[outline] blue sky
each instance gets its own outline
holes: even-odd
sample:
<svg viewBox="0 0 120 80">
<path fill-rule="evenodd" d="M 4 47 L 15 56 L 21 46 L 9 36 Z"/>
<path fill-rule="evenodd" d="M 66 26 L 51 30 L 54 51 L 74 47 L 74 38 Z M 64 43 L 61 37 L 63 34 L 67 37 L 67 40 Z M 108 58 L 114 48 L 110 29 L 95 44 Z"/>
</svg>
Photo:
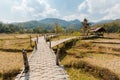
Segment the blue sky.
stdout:
<svg viewBox="0 0 120 80">
<path fill-rule="evenodd" d="M 0 21 L 5 22 L 20 22 L 32 20 L 40 20 L 46 18 L 58 18 L 66 20 L 72 20 L 76 19 L 83 20 L 84 18 L 88 18 L 89 21 L 97 21 L 111 19 L 116 19 L 120 18 L 120 0 L 0 0 Z"/>
</svg>

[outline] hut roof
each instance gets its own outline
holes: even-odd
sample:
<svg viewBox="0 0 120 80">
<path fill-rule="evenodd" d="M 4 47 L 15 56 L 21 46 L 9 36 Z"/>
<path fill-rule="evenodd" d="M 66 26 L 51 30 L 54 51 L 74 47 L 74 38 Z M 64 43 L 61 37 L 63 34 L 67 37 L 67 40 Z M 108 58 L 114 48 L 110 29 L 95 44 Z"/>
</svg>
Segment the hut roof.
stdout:
<svg viewBox="0 0 120 80">
<path fill-rule="evenodd" d="M 91 28 L 90 31 L 93 32 L 105 32 L 106 30 L 102 27 L 98 27 L 96 28 Z"/>
</svg>

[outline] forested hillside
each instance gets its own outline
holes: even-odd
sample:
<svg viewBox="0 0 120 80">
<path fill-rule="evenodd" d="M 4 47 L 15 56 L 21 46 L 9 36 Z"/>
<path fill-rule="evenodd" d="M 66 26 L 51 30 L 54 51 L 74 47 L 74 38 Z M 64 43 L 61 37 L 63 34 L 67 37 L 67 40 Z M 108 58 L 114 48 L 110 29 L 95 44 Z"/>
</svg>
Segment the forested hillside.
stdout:
<svg viewBox="0 0 120 80">
<path fill-rule="evenodd" d="M 32 21 L 17 23 L 6 24 L 0 23 L 0 33 L 17 33 L 15 32 L 22 33 L 39 33 L 50 32 L 54 32 L 55 30 L 56 25 L 58 27 L 60 28 L 58 29 L 64 31 L 69 32 L 73 32 L 79 30 L 82 26 L 81 22 L 79 20 L 67 21 L 59 19 L 53 18 L 48 18 L 38 21 Z"/>
<path fill-rule="evenodd" d="M 81 22 L 79 20 L 67 21 L 59 19 L 53 18 L 48 18 L 38 21 L 30 21 L 26 22 L 16 23 L 7 24 L 0 22 L 0 33 L 40 33 L 51 32 L 55 32 L 55 28 L 58 27 L 57 29 L 59 29 L 58 32 L 69 32 L 71 33 L 75 31 L 79 31 L 82 26 Z M 92 26 L 97 27 L 103 27 L 108 31 L 106 32 L 114 33 L 118 32 L 116 33 L 120 32 L 120 19 L 115 20 L 105 21 L 104 20 L 104 24 L 102 20 L 102 22 L 103 23 L 99 22 L 91 26 L 92 28 Z"/>
<path fill-rule="evenodd" d="M 56 26 L 58 26 L 64 29 L 65 31 L 72 30 L 74 31 L 80 29 L 82 26 L 81 22 L 79 20 L 67 21 L 55 18 L 48 18 L 38 21 L 30 21 L 22 23 L 15 23 L 14 25 L 20 26 L 25 28 L 29 30 L 30 32 L 32 28 L 33 32 L 35 31 L 36 32 L 36 30 L 40 30 L 38 31 L 37 32 L 54 32 L 55 25 Z"/>
</svg>

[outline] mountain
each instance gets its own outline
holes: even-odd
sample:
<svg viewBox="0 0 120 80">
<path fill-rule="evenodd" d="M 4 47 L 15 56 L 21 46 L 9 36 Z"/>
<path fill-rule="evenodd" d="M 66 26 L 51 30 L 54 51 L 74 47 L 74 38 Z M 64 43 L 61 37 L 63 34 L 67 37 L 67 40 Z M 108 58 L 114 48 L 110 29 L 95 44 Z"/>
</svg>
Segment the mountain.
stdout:
<svg viewBox="0 0 120 80">
<path fill-rule="evenodd" d="M 44 25 L 44 27 L 47 26 L 45 27 L 49 26 L 53 27 L 54 26 L 57 24 L 60 25 L 60 26 L 65 28 L 69 26 L 69 22 L 67 21 L 55 18 L 45 18 L 47 19 L 40 20 L 39 23 Z"/>
<path fill-rule="evenodd" d="M 55 26 L 58 25 L 60 29 L 66 31 L 66 32 L 70 32 L 79 31 L 82 26 L 81 22 L 79 20 L 75 19 L 76 20 L 67 21 L 55 18 L 48 18 L 41 20 L 37 21 L 35 20 L 24 22 L 17 23 L 13 23 L 7 24 L 0 22 L 0 33 L 24 33 L 26 32 L 31 33 L 31 32 L 35 33 L 50 32 L 54 32 Z M 117 20 L 103 20 L 97 23 L 91 22 L 90 23 L 91 27 L 103 27 L 105 28 L 107 32 L 119 32 L 120 34 L 120 19 L 115 19 Z M 63 28 L 60 28 L 61 27 Z"/>
<path fill-rule="evenodd" d="M 41 20 L 37 21 L 33 20 L 35 21 L 31 21 L 19 23 L 15 23 L 14 25 L 18 25 L 22 27 L 29 28 L 34 28 L 38 26 L 40 26 L 46 29 L 51 27 L 52 28 L 57 24 L 64 28 L 67 28 L 72 27 L 76 29 L 80 28 L 82 25 L 80 21 L 78 20 L 67 21 L 55 18 L 48 18 Z"/>
<path fill-rule="evenodd" d="M 51 24 L 58 24 L 65 25 L 69 23 L 67 21 L 55 18 L 47 18 L 39 21 L 41 23 L 48 24 L 46 23 Z"/>
<path fill-rule="evenodd" d="M 79 24 L 81 22 L 77 19 L 69 21 L 70 23 L 75 24 Z"/>
<path fill-rule="evenodd" d="M 101 24 L 108 23 L 113 21 L 115 20 L 101 20 L 101 21 L 94 23 L 97 24 Z"/>
<path fill-rule="evenodd" d="M 12 23 L 12 24 L 26 28 L 31 28 L 35 27 L 39 25 L 39 22 L 37 21 L 27 21 L 29 22 L 24 22 L 16 23 Z"/>
</svg>

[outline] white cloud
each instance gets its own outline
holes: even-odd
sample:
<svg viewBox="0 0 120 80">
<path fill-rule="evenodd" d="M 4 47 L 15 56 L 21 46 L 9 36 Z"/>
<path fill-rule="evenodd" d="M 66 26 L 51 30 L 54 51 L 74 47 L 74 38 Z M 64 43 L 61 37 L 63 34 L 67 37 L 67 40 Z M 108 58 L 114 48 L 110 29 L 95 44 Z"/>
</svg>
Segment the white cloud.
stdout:
<svg viewBox="0 0 120 80">
<path fill-rule="evenodd" d="M 46 2 L 44 1 L 46 0 L 39 0 L 39 2 L 42 6 L 42 3 L 45 7 L 44 11 L 38 14 L 38 16 L 46 17 L 50 17 L 48 16 L 53 17 L 58 17 L 59 15 L 59 14 L 58 10 L 55 9 L 50 7 L 50 5 Z"/>
<path fill-rule="evenodd" d="M 76 19 L 83 20 L 84 18 L 88 18 L 89 17 L 85 14 L 79 14 L 75 13 L 77 14 L 73 14 L 65 16 L 61 19 L 63 19 L 68 21 Z"/>
<path fill-rule="evenodd" d="M 85 5 L 88 3 L 85 1 L 79 5 L 78 8 L 81 12 L 83 10 L 88 7 Z"/>
<path fill-rule="evenodd" d="M 34 19 L 38 18 L 37 19 L 41 18 L 52 17 L 58 17 L 59 15 L 59 11 L 54 8 L 53 8 L 44 0 L 22 0 L 22 2 L 20 3 L 16 3 L 12 8 L 12 10 L 15 15 L 19 15 L 19 17 L 27 18 L 27 19 L 31 18 Z"/>
<path fill-rule="evenodd" d="M 83 18 L 87 18 L 91 21 L 98 21 L 104 19 L 115 19 L 120 18 L 119 13 L 120 15 L 120 9 L 119 11 L 120 5 L 120 0 L 82 0 L 84 1 L 78 0 L 75 1 L 71 0 L 7 0 L 1 0 L 0 5 L 1 6 L 0 9 L 1 9 L 0 18 L 5 21 L 23 21 L 41 19 L 49 17 L 60 18 L 67 20 L 71 20 L 76 19 L 82 20 Z M 11 8 L 12 6 L 12 10 Z"/>
<path fill-rule="evenodd" d="M 120 4 L 117 4 L 108 10 L 108 14 L 101 19 L 113 19 L 120 18 L 120 9 L 119 11 L 120 7 Z"/>
<path fill-rule="evenodd" d="M 34 10 L 34 8 L 33 7 L 29 7 L 28 4 L 30 1 L 31 0 L 22 0 L 22 2 L 20 3 L 17 2 L 17 0 L 15 4 L 12 8 L 13 15 L 14 14 L 18 16 L 23 18 L 28 17 L 28 14 L 33 14 Z"/>
<path fill-rule="evenodd" d="M 119 16 L 120 12 L 119 10 L 120 6 L 119 2 L 120 4 L 120 0 L 108 0 L 110 1 L 106 0 L 86 0 L 82 2 L 78 7 L 79 13 L 84 14 L 86 15 L 94 21 L 105 19 L 113 19 L 120 18 Z"/>
</svg>

